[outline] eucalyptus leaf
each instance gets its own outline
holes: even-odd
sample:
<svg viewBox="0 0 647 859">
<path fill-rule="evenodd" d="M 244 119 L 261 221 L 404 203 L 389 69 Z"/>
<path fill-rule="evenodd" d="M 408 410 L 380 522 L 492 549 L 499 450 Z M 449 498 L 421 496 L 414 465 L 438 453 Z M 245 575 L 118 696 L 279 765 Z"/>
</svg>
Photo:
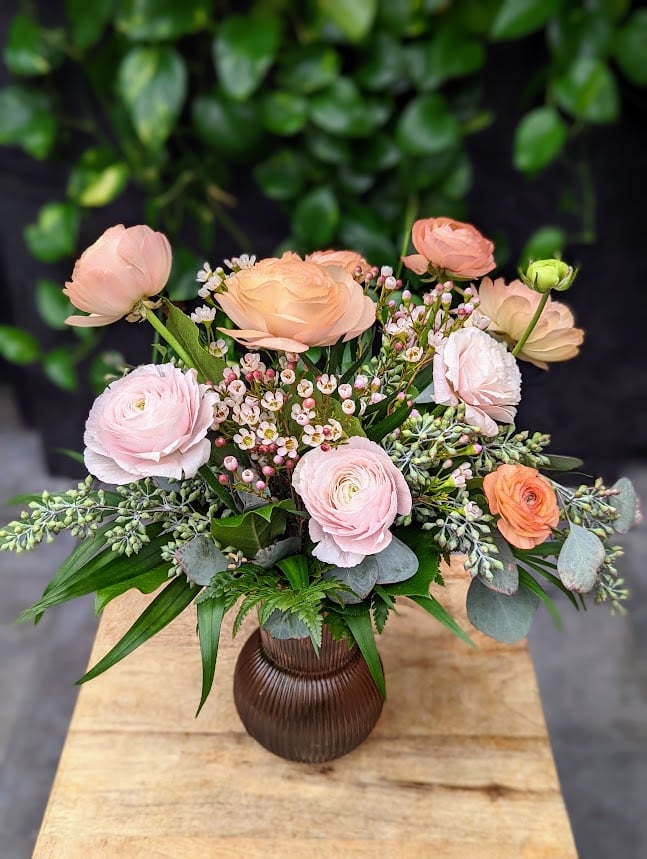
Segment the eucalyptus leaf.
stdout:
<svg viewBox="0 0 647 859">
<path fill-rule="evenodd" d="M 409 580 L 418 571 L 419 563 L 416 553 L 408 546 L 396 537 L 394 535 L 388 546 L 380 552 L 372 556 L 377 563 L 378 571 L 377 584 L 390 584 Z"/>
<path fill-rule="evenodd" d="M 212 540 L 203 535 L 198 535 L 175 551 L 175 558 L 185 575 L 197 585 L 205 586 L 209 584 L 214 575 L 227 569 L 229 564 L 229 559 L 217 548 Z"/>
<path fill-rule="evenodd" d="M 491 581 L 484 576 L 480 576 L 481 582 L 489 589 L 509 596 L 514 594 L 518 591 L 519 583 L 519 572 L 516 560 L 510 546 L 498 532 L 492 531 L 491 538 L 498 550 L 498 554 L 493 557 L 503 563 L 503 569 L 491 569 L 492 576 Z"/>
<path fill-rule="evenodd" d="M 485 587 L 479 577 L 475 577 L 469 587 L 466 605 L 468 618 L 474 627 L 496 640 L 507 643 L 515 643 L 526 636 L 539 603 L 539 596 L 522 584 L 516 594 L 508 596 Z"/>
<path fill-rule="evenodd" d="M 580 468 L 584 465 L 583 460 L 570 456 L 550 454 L 548 456 L 549 464 L 546 466 L 542 466 L 542 468 L 547 470 L 568 471 Z"/>
<path fill-rule="evenodd" d="M 306 625 L 296 614 L 292 612 L 275 609 L 270 616 L 264 623 L 263 628 L 274 638 L 282 640 L 287 639 L 301 639 L 310 637 L 310 633 Z"/>
<path fill-rule="evenodd" d="M 351 567 L 333 567 L 325 572 L 323 576 L 324 579 L 335 579 L 350 588 L 350 591 L 340 590 L 336 592 L 337 599 L 344 604 L 350 605 L 362 602 L 368 595 L 378 580 L 379 568 L 377 561 L 377 555 L 367 555 L 358 565 Z"/>
<path fill-rule="evenodd" d="M 434 383 L 432 382 L 424 388 L 421 392 L 416 395 L 414 399 L 414 403 L 418 404 L 422 404 L 435 403 L 434 390 Z"/>
<path fill-rule="evenodd" d="M 626 477 L 622 477 L 613 485 L 612 489 L 620 491 L 618 495 L 610 496 L 609 503 L 614 507 L 618 514 L 618 518 L 613 524 L 617 533 L 626 534 L 636 522 L 637 514 L 637 495 L 634 487 L 631 481 Z"/>
<path fill-rule="evenodd" d="M 580 593 L 586 593 L 592 590 L 598 580 L 598 571 L 604 561 L 605 555 L 604 545 L 598 536 L 581 526 L 574 523 L 570 523 L 569 533 L 563 545 L 557 560 L 557 568 L 560 579 L 567 589 Z"/>
</svg>

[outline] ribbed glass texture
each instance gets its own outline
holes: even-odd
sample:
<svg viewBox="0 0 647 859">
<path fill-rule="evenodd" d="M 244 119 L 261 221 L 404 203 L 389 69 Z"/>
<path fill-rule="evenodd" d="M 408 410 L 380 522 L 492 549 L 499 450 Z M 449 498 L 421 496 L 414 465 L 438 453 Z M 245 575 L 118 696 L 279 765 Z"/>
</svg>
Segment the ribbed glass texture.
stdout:
<svg viewBox="0 0 647 859">
<path fill-rule="evenodd" d="M 350 648 L 345 641 L 335 641 L 324 625 L 322 646 L 318 658 L 309 639 L 275 639 L 264 629 L 256 630 L 245 644 L 238 658 L 234 675 L 234 698 L 239 715 L 248 733 L 270 751 L 289 760 L 312 763 L 327 761 L 348 753 L 364 740 L 375 725 L 381 712 L 383 700 L 356 645 Z"/>
</svg>

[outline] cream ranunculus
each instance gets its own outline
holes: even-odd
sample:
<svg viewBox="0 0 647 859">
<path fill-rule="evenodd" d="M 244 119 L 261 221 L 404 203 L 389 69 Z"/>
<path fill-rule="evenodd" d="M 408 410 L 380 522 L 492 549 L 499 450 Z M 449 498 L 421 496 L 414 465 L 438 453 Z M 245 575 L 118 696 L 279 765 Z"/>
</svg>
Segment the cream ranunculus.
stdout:
<svg viewBox="0 0 647 859">
<path fill-rule="evenodd" d="M 172 256 L 170 245 L 166 237 L 144 225 L 125 228 L 122 224 L 107 229 L 97 241 L 84 251 L 74 267 L 71 281 L 67 283 L 63 291 L 75 307 L 90 314 L 89 316 L 70 316 L 65 320 L 67 324 L 84 327 L 95 327 L 109 324 L 129 315 L 140 301 L 158 294 L 165 286 L 171 272 Z"/>
<path fill-rule="evenodd" d="M 503 337 L 513 346 L 522 337 L 543 296 L 525 286 L 519 279 L 507 284 L 501 277 L 493 281 L 489 278 L 483 278 L 479 290 L 480 303 L 478 311 L 490 320 L 487 330 L 494 335 Z M 530 362 L 543 369 L 548 369 L 548 363 L 569 360 L 577 355 L 584 338 L 584 330 L 574 327 L 574 316 L 566 305 L 554 301 L 549 297 L 538 322 L 517 357 Z"/>
<path fill-rule="evenodd" d="M 521 375 L 516 361 L 506 347 L 484 331 L 473 327 L 466 327 L 452 333 L 437 346 L 433 364 L 434 398 L 438 404 L 449 405 L 465 404 L 465 418 L 468 424 L 477 426 L 484 435 L 495 436 L 498 432 L 496 421 L 512 423 L 516 414 L 516 406 L 520 400 L 521 388 Z"/>
<path fill-rule="evenodd" d="M 412 229 L 412 242 L 417 253 L 402 258 L 405 265 L 411 270 L 420 275 L 425 274 L 430 267 L 445 277 L 467 280 L 480 277 L 493 269 L 496 265 L 493 255 L 494 245 L 472 225 L 445 217 L 421 219 L 415 222 Z"/>
<path fill-rule="evenodd" d="M 364 257 L 355 251 L 345 250 L 331 250 L 316 251 L 306 256 L 304 260 L 326 266 L 333 265 L 342 268 L 352 275 L 359 274 L 364 277 L 371 270 L 371 266 Z"/>
<path fill-rule="evenodd" d="M 363 292 L 362 288 L 345 269 L 338 266 L 319 264 L 302 260 L 294 254 L 287 254 L 282 258 L 263 259 L 251 267 L 240 270 L 226 279 L 226 291 L 214 296 L 225 313 L 239 328 L 234 330 L 220 329 L 251 349 L 277 349 L 300 353 L 313 346 L 332 345 L 342 338 L 346 341 L 358 336 L 375 322 L 376 314 L 375 305 Z"/>
</svg>

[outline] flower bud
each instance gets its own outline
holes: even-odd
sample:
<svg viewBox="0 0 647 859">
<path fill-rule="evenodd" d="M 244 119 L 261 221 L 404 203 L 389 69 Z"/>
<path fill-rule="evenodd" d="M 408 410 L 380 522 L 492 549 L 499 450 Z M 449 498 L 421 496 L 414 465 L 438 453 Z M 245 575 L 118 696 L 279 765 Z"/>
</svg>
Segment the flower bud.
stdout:
<svg viewBox="0 0 647 859">
<path fill-rule="evenodd" d="M 525 284 L 537 292 L 545 293 L 551 290 L 565 291 L 570 287 L 576 275 L 577 271 L 560 259 L 547 259 L 545 260 L 538 260 L 530 263 L 525 274 L 522 274 L 522 279 Z"/>
</svg>

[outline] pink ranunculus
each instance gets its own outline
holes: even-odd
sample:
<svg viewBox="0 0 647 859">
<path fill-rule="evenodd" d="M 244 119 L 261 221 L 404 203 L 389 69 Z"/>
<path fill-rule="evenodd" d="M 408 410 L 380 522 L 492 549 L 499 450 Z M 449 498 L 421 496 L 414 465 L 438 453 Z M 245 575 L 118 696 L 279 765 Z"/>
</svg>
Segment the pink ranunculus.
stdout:
<svg viewBox="0 0 647 859">
<path fill-rule="evenodd" d="M 471 425 L 478 426 L 483 434 L 493 436 L 499 431 L 496 422 L 512 423 L 516 414 L 516 406 L 520 400 L 521 390 L 521 375 L 516 361 L 506 347 L 482 330 L 472 327 L 466 327 L 452 333 L 437 346 L 433 364 L 434 398 L 438 404 L 456 405 L 460 402 L 465 403 L 465 420 Z"/>
<path fill-rule="evenodd" d="M 479 277 L 491 271 L 496 265 L 493 255 L 494 246 L 492 242 L 484 237 L 473 225 L 444 217 L 435 218 L 421 219 L 415 222 L 412 229 L 412 241 L 417 253 L 402 258 L 406 266 L 417 274 L 421 275 L 426 273 L 430 265 L 438 272 L 448 277 L 466 280 Z"/>
<path fill-rule="evenodd" d="M 195 370 L 183 371 L 171 364 L 141 365 L 124 377 L 112 383 L 94 402 L 86 423 L 84 460 L 88 471 L 102 481 L 114 484 L 125 484 L 145 477 L 156 476 L 178 479 L 194 477 L 199 467 L 209 460 L 211 445 L 206 436 L 212 423 L 217 394 L 206 386 L 197 382 Z"/>
<path fill-rule="evenodd" d="M 486 277 L 481 282 L 479 289 L 480 304 L 477 311 L 489 319 L 487 330 L 496 336 L 501 336 L 514 346 L 519 341 L 525 332 L 542 298 L 541 294 L 531 289 L 518 279 L 506 284 L 502 277 L 493 281 Z M 545 307 L 535 327 L 518 355 L 519 359 L 528 361 L 543 369 L 548 369 L 548 363 L 569 360 L 577 355 L 584 338 L 584 330 L 574 327 L 574 316 L 567 306 L 548 297 Z"/>
<path fill-rule="evenodd" d="M 251 349 L 276 349 L 298 353 L 306 351 L 309 347 L 331 345 L 343 338 L 344 342 L 360 335 L 375 322 L 376 312 L 375 305 L 349 273 L 339 266 L 322 265 L 302 260 L 294 253 L 287 253 L 281 258 L 264 259 L 227 277 L 225 292 L 213 295 L 227 316 L 240 328 L 236 330 L 219 329 Z"/>
<path fill-rule="evenodd" d="M 356 566 L 368 555 L 378 554 L 390 544 L 392 535 L 389 529 L 397 515 L 408 515 L 412 507 L 412 499 L 408 485 L 385 451 L 377 444 L 365 438 L 354 436 L 345 444 L 325 451 L 318 448 L 308 451 L 297 464 L 293 474 L 293 487 L 301 497 L 310 516 L 309 525 L 310 538 L 317 544 L 313 551 L 314 556 L 327 563 L 342 567 Z"/>
<path fill-rule="evenodd" d="M 129 315 L 140 301 L 158 294 L 165 286 L 170 274 L 172 259 L 170 244 L 164 235 L 143 225 L 126 228 L 121 224 L 107 229 L 97 241 L 84 251 L 74 267 L 71 281 L 67 283 L 63 291 L 75 307 L 90 314 L 89 316 L 69 316 L 65 323 L 75 326 L 92 327 L 107 325 Z"/>
<path fill-rule="evenodd" d="M 306 256 L 305 261 L 327 266 L 332 265 L 342 268 L 353 276 L 359 270 L 362 276 L 366 275 L 371 269 L 371 265 L 358 252 L 347 250 L 336 250 L 330 249 L 323 251 L 316 251 Z"/>
</svg>

